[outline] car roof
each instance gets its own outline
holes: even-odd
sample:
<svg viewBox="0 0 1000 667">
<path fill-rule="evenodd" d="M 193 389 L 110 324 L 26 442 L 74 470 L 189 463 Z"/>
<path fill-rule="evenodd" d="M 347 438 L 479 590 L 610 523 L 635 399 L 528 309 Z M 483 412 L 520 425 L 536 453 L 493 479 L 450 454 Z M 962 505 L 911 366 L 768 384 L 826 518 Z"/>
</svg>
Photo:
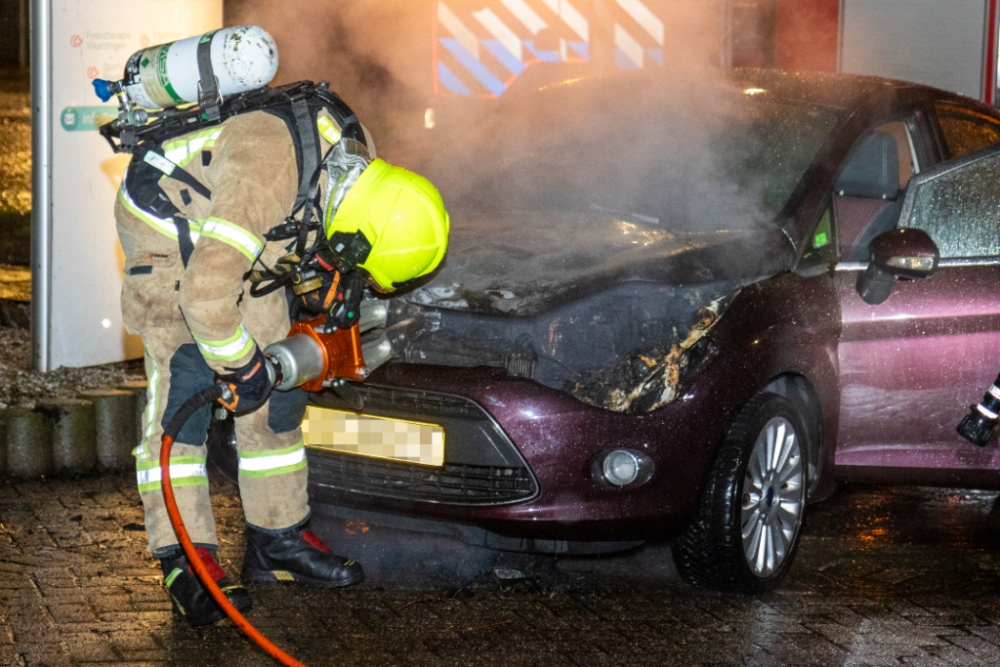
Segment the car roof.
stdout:
<svg viewBox="0 0 1000 667">
<path fill-rule="evenodd" d="M 522 97 L 548 93 L 557 95 L 582 96 L 600 95 L 603 89 L 612 99 L 625 100 L 629 89 L 643 90 L 652 85 L 680 91 L 697 88 L 706 84 L 737 89 L 759 88 L 780 99 L 818 105 L 840 113 L 847 112 L 867 100 L 893 96 L 898 91 L 906 90 L 929 97 L 946 97 L 964 101 L 975 106 L 981 105 L 974 100 L 919 84 L 875 76 L 818 72 L 793 72 L 769 69 L 741 68 L 706 68 L 679 71 L 648 69 L 604 75 L 588 74 L 570 78 L 535 77 L 515 84 L 500 100 L 501 105 L 516 105 Z"/>
<path fill-rule="evenodd" d="M 745 88 L 759 87 L 780 98 L 812 103 L 834 109 L 849 110 L 869 98 L 891 95 L 896 91 L 907 89 L 925 90 L 929 95 L 935 89 L 908 82 L 872 76 L 818 72 L 792 72 L 744 68 L 725 70 L 726 77 Z"/>
</svg>

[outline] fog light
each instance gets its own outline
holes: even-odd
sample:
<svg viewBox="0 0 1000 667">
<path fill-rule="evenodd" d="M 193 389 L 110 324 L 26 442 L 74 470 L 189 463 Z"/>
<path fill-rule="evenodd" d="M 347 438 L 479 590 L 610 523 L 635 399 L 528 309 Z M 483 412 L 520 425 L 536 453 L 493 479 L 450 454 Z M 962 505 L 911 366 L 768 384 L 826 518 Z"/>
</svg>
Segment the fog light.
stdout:
<svg viewBox="0 0 1000 667">
<path fill-rule="evenodd" d="M 610 482 L 618 486 L 625 486 L 633 482 L 638 477 L 639 465 L 637 458 L 629 452 L 624 450 L 616 450 L 607 455 L 604 459 L 603 466 L 603 476 Z"/>
<path fill-rule="evenodd" d="M 616 449 L 605 453 L 595 461 L 595 475 L 602 481 L 619 488 L 638 484 L 646 481 L 652 476 L 653 466 L 651 459 L 643 453 L 632 450 L 622 449 Z"/>
</svg>

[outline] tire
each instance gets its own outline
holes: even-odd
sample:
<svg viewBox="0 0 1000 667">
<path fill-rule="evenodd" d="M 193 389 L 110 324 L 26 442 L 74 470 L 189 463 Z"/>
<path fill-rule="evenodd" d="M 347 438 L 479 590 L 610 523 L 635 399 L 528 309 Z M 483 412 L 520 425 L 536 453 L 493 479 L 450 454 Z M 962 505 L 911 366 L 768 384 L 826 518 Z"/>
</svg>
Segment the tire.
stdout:
<svg viewBox="0 0 1000 667">
<path fill-rule="evenodd" d="M 672 545 L 674 559 L 680 575 L 693 586 L 739 594 L 760 594 L 776 588 L 790 568 L 801 532 L 808 485 L 806 460 L 808 431 L 801 416 L 785 398 L 773 393 L 761 393 L 752 398 L 735 419 L 721 445 L 701 498 L 697 516 Z M 776 439 L 783 439 L 783 447 L 773 448 Z"/>
</svg>

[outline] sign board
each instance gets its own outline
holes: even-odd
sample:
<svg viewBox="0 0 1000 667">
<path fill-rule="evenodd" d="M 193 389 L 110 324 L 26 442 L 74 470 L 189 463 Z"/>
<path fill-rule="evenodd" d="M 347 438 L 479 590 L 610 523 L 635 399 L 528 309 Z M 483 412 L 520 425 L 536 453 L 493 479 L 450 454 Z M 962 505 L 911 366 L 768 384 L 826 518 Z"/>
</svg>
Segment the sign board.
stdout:
<svg viewBox="0 0 1000 667">
<path fill-rule="evenodd" d="M 117 115 L 117 106 L 100 104 L 91 83 L 94 78 L 120 80 L 127 57 L 141 48 L 202 33 L 222 26 L 222 0 L 144 0 L 128 3 L 105 0 L 41 0 L 33 4 L 33 110 L 35 115 L 33 143 L 32 330 L 35 367 L 41 370 L 102 364 L 142 356 L 141 340 L 125 333 L 121 320 L 120 297 L 124 259 L 117 237 L 113 213 L 115 198 L 129 155 L 115 155 L 96 129 Z"/>
<path fill-rule="evenodd" d="M 501 96 L 521 75 L 534 66 L 552 67 L 562 65 L 578 65 L 576 72 L 601 73 L 664 66 L 664 46 L 669 37 L 666 27 L 676 20 L 677 3 L 670 0 L 615 0 L 606 4 L 577 0 L 436 0 L 433 45 L 434 92 L 448 95 L 493 98 Z"/>
</svg>

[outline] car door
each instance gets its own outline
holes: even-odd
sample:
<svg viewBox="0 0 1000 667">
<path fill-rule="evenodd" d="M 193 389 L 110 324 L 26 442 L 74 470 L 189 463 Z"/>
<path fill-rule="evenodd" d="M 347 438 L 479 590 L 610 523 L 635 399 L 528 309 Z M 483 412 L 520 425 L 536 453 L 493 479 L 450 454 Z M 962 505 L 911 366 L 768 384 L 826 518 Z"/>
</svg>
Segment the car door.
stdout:
<svg viewBox="0 0 1000 667">
<path fill-rule="evenodd" d="M 960 438 L 955 427 L 1000 372 L 1000 147 L 992 147 L 940 165 L 912 178 L 901 203 L 898 224 L 925 230 L 940 248 L 941 256 L 938 272 L 925 279 L 896 282 L 886 302 L 870 306 L 858 296 L 856 284 L 866 262 L 842 260 L 836 273 L 843 323 L 838 353 L 842 399 L 836 463 L 841 473 L 864 470 L 886 479 L 949 483 L 979 483 L 994 478 L 1000 463 L 1000 447 L 977 448 Z"/>
</svg>

